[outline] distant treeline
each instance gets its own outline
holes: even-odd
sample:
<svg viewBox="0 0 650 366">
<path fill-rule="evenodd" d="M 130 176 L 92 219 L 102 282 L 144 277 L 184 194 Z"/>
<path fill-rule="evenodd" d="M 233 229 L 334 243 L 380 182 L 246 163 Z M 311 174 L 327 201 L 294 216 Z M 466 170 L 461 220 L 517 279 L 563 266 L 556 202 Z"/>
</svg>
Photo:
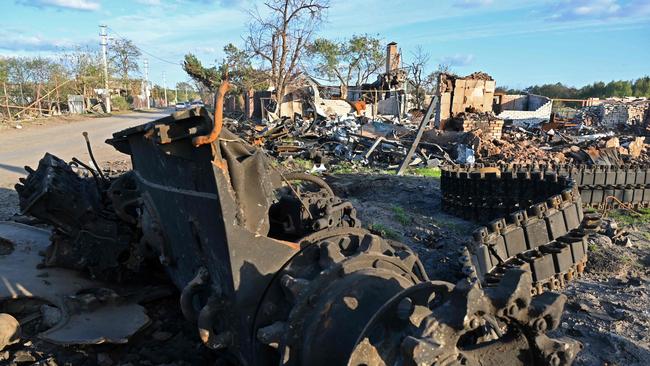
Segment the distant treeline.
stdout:
<svg viewBox="0 0 650 366">
<path fill-rule="evenodd" d="M 513 94 L 529 93 L 546 96 L 550 98 L 582 99 L 591 98 L 626 97 L 632 96 L 637 97 L 646 97 L 650 98 L 650 76 L 646 76 L 630 81 L 623 80 L 615 81 L 611 81 L 607 83 L 601 81 L 579 88 L 568 86 L 561 83 L 538 85 L 532 86 L 521 90 L 504 87 L 497 88 L 497 91 Z"/>
</svg>

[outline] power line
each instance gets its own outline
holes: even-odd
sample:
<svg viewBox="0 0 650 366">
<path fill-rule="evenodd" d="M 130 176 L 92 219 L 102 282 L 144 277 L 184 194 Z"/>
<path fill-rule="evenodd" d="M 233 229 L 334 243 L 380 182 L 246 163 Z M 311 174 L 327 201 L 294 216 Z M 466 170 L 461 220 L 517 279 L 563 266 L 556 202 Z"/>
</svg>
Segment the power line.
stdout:
<svg viewBox="0 0 650 366">
<path fill-rule="evenodd" d="M 141 47 L 134 44 L 137 49 L 143 53 L 158 60 L 169 64 L 182 66 L 183 64 L 179 62 L 175 62 L 167 60 L 157 56 L 156 55 L 152 53 L 147 51 Z M 123 39 L 127 39 L 127 38 L 123 36 L 112 28 L 108 26 L 108 29 L 119 37 Z"/>
</svg>

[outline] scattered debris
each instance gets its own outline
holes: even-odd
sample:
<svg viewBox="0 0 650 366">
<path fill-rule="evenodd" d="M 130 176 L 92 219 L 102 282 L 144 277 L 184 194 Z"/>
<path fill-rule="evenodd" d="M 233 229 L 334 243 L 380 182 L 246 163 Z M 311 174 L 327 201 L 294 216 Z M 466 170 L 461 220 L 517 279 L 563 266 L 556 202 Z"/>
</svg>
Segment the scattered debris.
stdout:
<svg viewBox="0 0 650 366">
<path fill-rule="evenodd" d="M 423 361 L 417 345 L 440 344 L 426 359 L 449 359 L 458 357 L 477 363 L 482 355 L 499 353 L 490 362 L 497 364 L 522 357 L 544 363 L 550 357 L 569 365 L 582 346 L 571 339 L 552 339 L 544 334 L 558 327 L 566 297 L 551 291 L 533 298 L 534 277 L 524 269 L 504 271 L 503 281 L 493 287 L 483 289 L 465 263 L 462 278 L 455 284 L 439 281 L 430 282 L 423 264 L 407 245 L 382 238 L 363 229 L 352 204 L 335 196 L 328 184 L 319 177 L 302 173 L 285 173 L 273 168 L 267 156 L 222 127 L 220 113 L 213 119 L 204 108 L 182 111 L 163 119 L 115 133 L 107 142 L 131 157 L 134 169 L 116 177 L 105 177 L 88 167 L 91 177 L 80 177 L 63 161 L 48 154 L 17 188 L 23 210 L 54 226 L 54 249 L 46 257 L 46 263 L 118 280 L 145 273 L 145 263 L 155 259 L 181 292 L 180 305 L 186 319 L 197 325 L 203 344 L 242 364 L 302 363 L 312 365 L 394 363 L 414 363 Z M 112 333 L 105 320 L 121 318 L 134 327 L 140 324 L 138 315 L 115 314 L 94 317 L 99 323 L 83 333 L 70 330 L 56 335 L 78 344 L 77 334 Z M 114 303 L 118 291 L 99 291 L 91 303 Z M 396 326 L 391 344 L 376 343 L 387 325 Z M 397 352 L 404 338 L 413 340 L 413 352 Z M 72 317 L 70 323 L 83 327 L 96 324 Z M 410 149 L 413 153 L 423 131 L 421 127 Z M 447 325 L 440 327 L 419 327 L 420 322 Z M 403 223 L 408 220 L 400 209 L 394 212 Z M 151 337 L 168 340 L 169 335 L 159 332 Z M 209 146 L 194 143 L 210 136 Z M 469 331 L 477 337 L 464 338 Z M 83 215 L 76 208 L 85 207 Z"/>
<path fill-rule="evenodd" d="M 43 327 L 39 335 L 42 339 L 61 344 L 82 344 L 119 343 L 126 342 L 128 337 L 147 325 L 149 321 L 143 307 L 118 295 L 105 284 L 85 278 L 80 273 L 60 268 L 49 268 L 42 266 L 42 258 L 39 253 L 45 252 L 50 244 L 50 231 L 12 222 L 0 222 L 0 237 L 5 241 L 11 241 L 14 246 L 10 252 L 0 256 L 0 263 L 2 283 L 0 287 L 0 300 L 25 300 L 32 299 L 45 302 L 45 305 L 36 308 L 36 314 L 41 320 Z M 33 313 L 23 315 L 30 317 Z M 116 318 L 124 321 L 116 322 Z"/>
<path fill-rule="evenodd" d="M 12 315 L 4 313 L 0 313 L 0 351 L 4 350 L 4 348 L 8 346 L 16 343 L 20 341 L 20 324 Z"/>
<path fill-rule="evenodd" d="M 227 118 L 198 107 L 116 133 L 107 142 L 132 160 L 113 164 L 105 171 L 77 160 L 68 163 L 48 153 L 17 187 L 22 210 L 53 227 L 50 245 L 50 231 L 13 223 L 0 223 L 0 271 L 4 283 L 0 296 L 8 304 L 0 315 L 0 350 L 16 342 L 20 327 L 27 328 L 43 340 L 57 344 L 124 343 L 151 325 L 148 336 L 158 342 L 176 342 L 179 333 L 160 325 L 154 326 L 141 303 L 170 294 L 168 288 L 151 286 L 169 278 L 179 290 L 182 314 L 198 331 L 202 343 L 225 358 L 244 364 L 341 364 L 414 363 L 456 358 L 473 362 L 499 348 L 500 355 L 480 362 L 502 364 L 523 356 L 541 363 L 570 364 L 583 346 L 573 339 L 548 338 L 558 333 L 579 338 L 585 335 L 569 329 L 560 321 L 566 298 L 555 291 L 585 287 L 585 275 L 616 272 L 621 279 L 632 266 L 624 256 L 609 261 L 609 250 L 619 253 L 636 248 L 635 232 L 588 210 L 631 209 L 649 205 L 650 157 L 645 141 L 648 121 L 644 101 L 607 102 L 586 106 L 571 122 L 551 118 L 552 100 L 541 96 L 495 94 L 496 81 L 482 71 L 463 77 L 441 73 L 438 92 L 430 101 L 428 110 L 404 114 L 399 59 L 373 84 L 365 85 L 357 100 L 333 97 L 309 77 L 278 103 L 258 94 L 260 119 Z M 377 179 L 348 179 L 347 183 L 306 173 L 324 174 L 341 167 L 398 172 L 436 168 L 440 178 L 441 208 L 461 222 L 466 240 L 453 240 L 453 251 L 444 243 L 450 236 L 434 222 L 425 222 L 391 202 L 389 218 L 373 216 L 371 208 L 364 207 L 363 216 L 371 219 L 364 230 L 355 203 L 341 198 L 363 189 L 389 203 L 392 195 L 374 188 Z M 586 296 L 571 306 L 574 321 L 586 313 L 601 322 L 612 323 L 626 319 L 626 310 Z M 22 348 L 0 361 L 35 362 L 41 356 Z M 118 357 L 101 351 L 95 355 L 98 365 L 111 365 Z M 425 200 L 432 201 L 427 188 L 400 187 Z M 437 250 L 439 268 L 432 269 L 426 254 Z M 479 224 L 471 245 L 466 228 Z M 514 338 L 503 337 L 515 329 L 524 331 Z M 627 275 L 626 284 L 645 282 Z M 286 172 L 281 164 L 300 168 Z M 29 301 L 22 309 L 14 300 Z"/>
</svg>

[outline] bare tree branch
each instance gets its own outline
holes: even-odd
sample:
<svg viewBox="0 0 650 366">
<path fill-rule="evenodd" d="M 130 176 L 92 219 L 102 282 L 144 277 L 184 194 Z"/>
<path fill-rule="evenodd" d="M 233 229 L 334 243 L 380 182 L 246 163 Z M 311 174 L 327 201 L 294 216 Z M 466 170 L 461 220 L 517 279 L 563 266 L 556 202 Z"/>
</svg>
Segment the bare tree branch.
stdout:
<svg viewBox="0 0 650 366">
<path fill-rule="evenodd" d="M 310 40 L 314 31 L 321 23 L 324 12 L 329 6 L 329 0 L 267 0 L 264 5 L 269 14 L 263 17 L 257 8 L 249 12 L 252 20 L 249 26 L 249 33 L 245 40 L 248 52 L 254 57 L 270 65 L 270 78 L 269 82 L 275 89 L 275 96 L 278 101 L 282 99 L 288 87 L 293 81 L 298 71 L 303 50 Z"/>
</svg>

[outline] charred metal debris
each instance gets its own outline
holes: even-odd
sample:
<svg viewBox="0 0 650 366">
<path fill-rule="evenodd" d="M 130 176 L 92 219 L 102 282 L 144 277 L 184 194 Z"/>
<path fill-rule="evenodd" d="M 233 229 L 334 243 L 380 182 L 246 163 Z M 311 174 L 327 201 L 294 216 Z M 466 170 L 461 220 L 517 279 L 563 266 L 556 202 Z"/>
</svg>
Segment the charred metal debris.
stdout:
<svg viewBox="0 0 650 366">
<path fill-rule="evenodd" d="M 525 103 L 514 97 L 495 93 L 493 79 L 481 72 L 463 78 L 441 74 L 438 93 L 428 102 L 428 108 L 386 118 L 379 113 L 378 90 L 396 86 L 403 75 L 393 70 L 363 90 L 361 101 L 322 98 L 319 86 L 312 82 L 291 93 L 304 96 L 308 106 L 292 116 L 274 115 L 270 110 L 283 111 L 282 105 L 258 104 L 267 119 L 258 124 L 223 117 L 222 106 L 228 83 L 221 84 L 215 118 L 205 109 L 192 109 L 116 133 L 106 142 L 131 157 L 132 171 L 109 177 L 77 160 L 68 163 L 48 153 L 17 187 L 22 211 L 53 226 L 50 232 L 15 224 L 0 224 L 0 237 L 11 243 L 0 255 L 0 263 L 27 263 L 35 269 L 21 275 L 17 264 L 0 266 L 5 285 L 0 300 L 41 298 L 59 311 L 39 337 L 64 344 L 123 342 L 149 322 L 140 305 L 144 277 L 164 273 L 180 293 L 179 302 L 184 318 L 196 325 L 201 342 L 218 353 L 225 364 L 240 365 L 505 365 L 570 365 L 582 346 L 576 340 L 551 338 L 545 333 L 558 327 L 566 298 L 558 293 L 572 278 L 580 276 L 587 260 L 587 236 L 599 228 L 599 215 L 583 212 L 583 207 L 599 209 L 616 205 L 645 206 L 650 204 L 650 176 L 647 151 L 637 125 L 618 126 L 618 137 L 613 137 L 613 128 L 593 121 L 578 123 L 540 117 L 549 102 L 537 96 L 521 96 L 530 110 L 513 110 L 508 104 Z M 416 254 L 404 244 L 381 238 L 362 228 L 353 205 L 337 196 L 323 179 L 303 171 L 286 173 L 274 165 L 269 155 L 279 159 L 302 157 L 315 162 L 311 172 L 327 170 L 340 161 L 403 172 L 410 166 L 441 167 L 442 210 L 486 226 L 476 230 L 473 243 L 458 250 L 464 278 L 455 284 L 429 278 Z M 38 284 L 39 268 L 56 269 L 70 286 L 56 286 L 54 292 Z M 9 318 L 0 336 L 3 347 L 15 341 L 21 325 Z M 108 324 L 99 313 L 132 319 L 127 328 Z M 35 242 L 46 258 L 42 264 L 37 252 L 18 249 Z M 149 299 L 167 290 L 149 284 Z M 393 105 L 388 92 L 383 107 Z M 22 292 L 22 282 L 33 287 Z M 498 114 L 492 103 L 498 97 Z"/>
<path fill-rule="evenodd" d="M 361 228 L 352 205 L 335 196 L 323 179 L 305 174 L 283 174 L 272 167 L 267 155 L 223 127 L 215 140 L 197 147 L 196 140 L 211 134 L 220 125 L 203 109 L 193 109 L 116 133 L 107 142 L 132 157 L 133 171 L 105 179 L 79 176 L 70 165 L 48 153 L 18 188 L 22 210 L 53 225 L 52 243 L 46 254 L 46 265 L 80 270 L 105 281 L 127 280 L 159 265 L 180 291 L 180 305 L 187 320 L 195 323 L 204 345 L 219 352 L 224 361 L 237 365 L 320 365 L 521 364 L 569 365 L 582 346 L 575 340 L 549 338 L 545 333 L 558 327 L 566 296 L 553 292 L 535 292 L 536 273 L 526 268 L 503 268 L 498 281 L 485 286 L 473 272 L 455 284 L 429 279 L 416 255 L 406 245 L 383 239 Z M 470 260 L 470 253 L 463 248 L 464 259 Z"/>
</svg>

